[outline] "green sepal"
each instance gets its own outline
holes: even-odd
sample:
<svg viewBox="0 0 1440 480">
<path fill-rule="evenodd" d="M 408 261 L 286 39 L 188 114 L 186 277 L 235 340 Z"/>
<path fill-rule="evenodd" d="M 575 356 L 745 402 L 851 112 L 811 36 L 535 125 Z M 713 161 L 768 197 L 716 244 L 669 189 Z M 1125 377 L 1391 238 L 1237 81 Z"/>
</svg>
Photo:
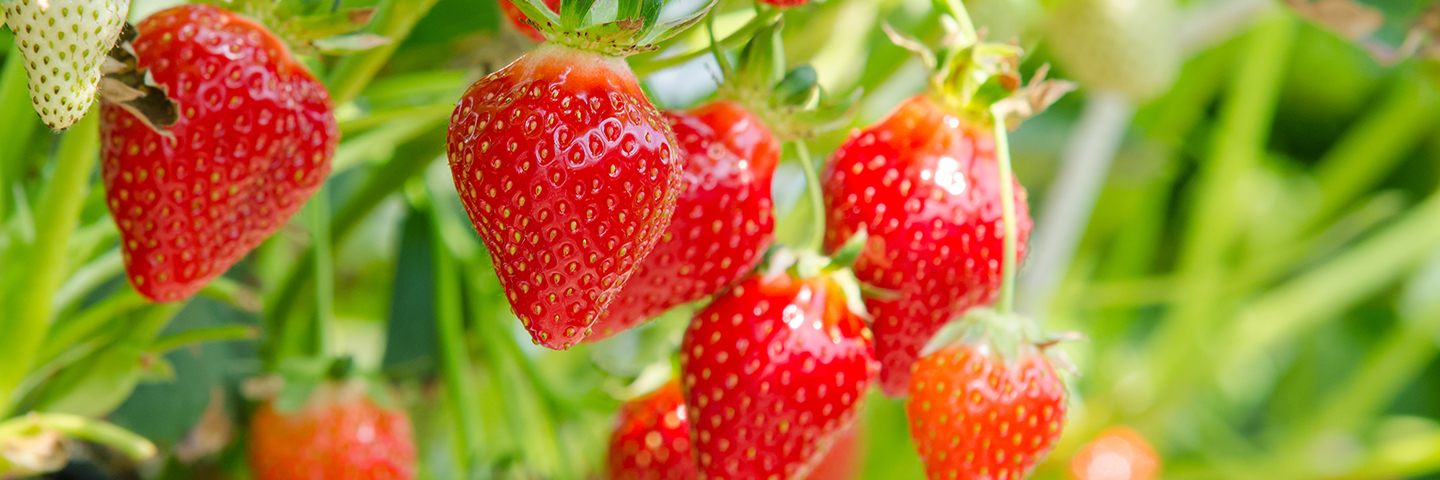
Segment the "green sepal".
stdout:
<svg viewBox="0 0 1440 480">
<path fill-rule="evenodd" d="M 1037 72 L 1036 78 L 1028 85 L 1023 82 L 1019 67 L 1025 52 L 1018 45 L 1007 43 L 988 43 L 979 38 L 959 34 L 956 30 L 963 30 L 952 17 L 942 17 L 949 33 L 939 49 L 933 50 L 916 38 L 895 30 L 885 23 L 881 27 L 893 43 L 915 53 L 932 72 L 929 93 L 948 110 L 978 125 L 992 125 L 998 118 L 1012 129 L 1025 119 L 1039 113 L 1074 87 L 1073 83 L 1057 80 L 1044 80 L 1044 72 L 1049 69 L 1043 65 Z M 942 1 L 952 15 L 963 15 L 963 8 Z"/>
<path fill-rule="evenodd" d="M 565 0 L 558 15 L 539 0 L 515 0 L 514 4 L 526 17 L 525 22 L 534 27 L 550 42 L 613 56 L 625 56 L 658 49 L 659 43 L 672 38 L 704 18 L 718 0 L 710 0 L 695 12 L 670 22 L 658 23 L 664 0 Z"/>
<path fill-rule="evenodd" d="M 920 357 L 928 356 L 946 347 L 957 343 L 975 346 L 988 346 L 1007 366 L 1029 355 L 1044 355 L 1062 371 L 1075 372 L 1073 364 L 1061 349 L 1051 348 L 1062 342 L 1073 341 L 1083 341 L 1084 337 L 1073 332 L 1047 333 L 1040 331 L 1038 325 L 1030 318 L 1015 314 L 1002 314 L 987 305 L 969 309 L 937 331 L 921 350 Z"/>
<path fill-rule="evenodd" d="M 830 262 L 825 269 L 829 270 L 837 270 L 851 267 L 863 251 L 868 240 L 868 233 L 863 227 L 853 235 L 839 248 L 830 256 Z"/>
<path fill-rule="evenodd" d="M 761 27 L 747 44 L 738 53 L 735 66 L 731 67 L 727 55 L 711 35 L 711 47 L 725 77 L 725 83 L 720 86 L 720 97 L 737 101 L 762 119 L 776 137 L 784 141 L 799 139 L 840 128 L 849 123 L 860 95 L 858 90 L 838 101 L 826 95 L 818 82 L 818 75 L 812 66 L 802 64 L 787 72 L 782 39 L 783 17 L 775 16 L 772 22 Z"/>
</svg>

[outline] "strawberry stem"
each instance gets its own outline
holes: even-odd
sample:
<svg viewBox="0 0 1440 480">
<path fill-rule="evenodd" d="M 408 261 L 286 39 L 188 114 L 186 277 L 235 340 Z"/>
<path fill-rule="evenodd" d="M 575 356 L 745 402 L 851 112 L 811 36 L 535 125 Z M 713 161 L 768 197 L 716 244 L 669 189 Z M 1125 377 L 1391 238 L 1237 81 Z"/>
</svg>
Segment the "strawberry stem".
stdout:
<svg viewBox="0 0 1440 480">
<path fill-rule="evenodd" d="M 637 77 L 642 77 L 664 69 L 686 63 L 713 51 L 711 45 L 681 54 L 658 59 L 646 54 L 635 55 L 630 57 L 631 68 Z M 781 9 L 761 8 L 747 23 L 737 30 L 719 41 L 720 46 L 731 47 L 751 38 L 758 29 L 773 22 L 777 17 L 781 16 Z M 656 54 L 663 52 L 663 50 L 655 50 Z"/>
<path fill-rule="evenodd" d="M 959 29 L 958 33 L 961 34 L 959 45 L 967 46 L 978 43 L 979 39 L 977 31 L 967 10 L 961 0 L 935 0 L 936 5 L 953 17 L 957 22 Z"/>
<path fill-rule="evenodd" d="M 57 413 L 32 413 L 21 417 L 16 417 L 0 424 L 0 441 L 7 443 L 47 431 L 56 431 L 70 437 L 89 441 L 108 446 L 138 462 L 147 460 L 156 455 L 157 447 L 147 439 L 113 424 L 76 415 Z"/>
<path fill-rule="evenodd" d="M 331 238 L 328 189 L 322 185 L 321 189 L 313 196 L 308 205 L 311 215 L 311 232 L 316 254 L 314 258 L 316 303 L 314 331 L 315 337 L 311 346 L 312 353 L 324 355 L 333 353 L 327 343 L 331 326 L 334 320 L 334 271 Z"/>
<path fill-rule="evenodd" d="M 37 212 L 34 241 L 24 248 L 21 258 L 29 259 L 28 265 L 6 272 L 27 272 L 27 277 L 11 294 L 6 313 L 0 321 L 0 337 L 7 346 L 0 351 L 0 390 L 0 417 L 7 416 L 16 398 L 12 394 L 30 368 L 46 334 L 53 312 L 52 298 L 62 283 L 70 240 L 78 225 L 79 218 L 91 185 L 90 180 L 99 158 L 98 114 L 91 114 L 79 121 L 62 139 L 54 164 L 53 177 L 46 186 Z"/>
<path fill-rule="evenodd" d="M 802 140 L 795 140 L 793 144 L 797 158 L 801 165 L 805 175 L 807 188 L 807 194 L 809 198 L 812 218 L 812 230 L 809 237 L 805 243 L 805 248 L 820 254 L 823 246 L 826 224 L 824 201 L 817 169 L 812 159 L 806 143 Z"/>
<path fill-rule="evenodd" d="M 1000 179 L 1000 191 L 1004 232 L 1003 245 L 1002 282 L 996 309 L 1001 315 L 1010 315 L 1014 310 L 1014 294 L 1017 263 L 1018 233 L 1013 187 L 1014 180 L 1008 142 L 1008 132 L 1003 119 L 1003 112 L 993 111 L 993 122 L 995 151 Z"/>
<path fill-rule="evenodd" d="M 428 225 L 433 266 L 435 303 L 434 308 L 440 358 L 440 367 L 445 378 L 447 397 L 460 420 L 461 434 L 457 438 L 459 452 L 457 470 L 465 477 L 471 476 L 475 471 L 471 461 L 481 453 L 474 442 L 485 437 L 478 405 L 469 395 L 477 390 L 469 367 L 470 361 L 465 339 L 460 277 L 456 259 L 443 239 L 440 223 L 442 213 L 421 181 L 416 180 L 407 185 L 415 214 L 425 217 Z"/>
</svg>

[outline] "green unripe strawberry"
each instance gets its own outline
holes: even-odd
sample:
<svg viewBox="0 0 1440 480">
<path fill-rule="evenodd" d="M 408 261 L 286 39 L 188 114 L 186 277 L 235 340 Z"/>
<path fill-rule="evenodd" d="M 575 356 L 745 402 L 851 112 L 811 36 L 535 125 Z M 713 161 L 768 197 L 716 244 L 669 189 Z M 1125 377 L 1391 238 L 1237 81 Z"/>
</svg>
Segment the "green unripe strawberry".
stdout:
<svg viewBox="0 0 1440 480">
<path fill-rule="evenodd" d="M 1073 79 L 1086 88 L 1118 91 L 1137 101 L 1148 100 L 1168 90 L 1177 75 L 1181 57 L 1176 33 L 1174 0 L 1060 0 L 1048 11 L 1046 28 L 1047 42 L 1063 72 L 1062 76 Z"/>
</svg>

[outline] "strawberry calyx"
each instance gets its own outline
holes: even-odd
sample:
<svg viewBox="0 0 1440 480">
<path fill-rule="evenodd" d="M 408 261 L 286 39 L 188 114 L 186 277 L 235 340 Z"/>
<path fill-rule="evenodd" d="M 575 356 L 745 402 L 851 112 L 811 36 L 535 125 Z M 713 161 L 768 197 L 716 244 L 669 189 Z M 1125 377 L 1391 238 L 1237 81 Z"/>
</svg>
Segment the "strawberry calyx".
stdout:
<svg viewBox="0 0 1440 480">
<path fill-rule="evenodd" d="M 983 33 L 976 31 L 963 5 L 957 0 L 936 0 L 937 4 L 950 16 L 942 18 L 948 33 L 938 48 L 933 50 L 917 39 L 892 29 L 888 24 L 882 24 L 883 29 L 892 42 L 917 54 L 931 71 L 929 93 L 936 102 L 952 112 L 977 125 L 990 125 L 998 121 L 1013 129 L 1022 121 L 1041 112 L 1065 94 L 1076 89 L 1075 84 L 1061 80 L 1047 80 L 1048 64 L 1039 68 L 1029 84 L 1024 82 L 1019 68 L 1025 51 L 1015 43 L 984 42 Z"/>
<path fill-rule="evenodd" d="M 291 357 L 282 361 L 274 375 L 253 379 L 246 384 L 246 396 L 259 400 L 271 400 L 276 411 L 283 413 L 292 412 L 317 403 L 331 403 L 350 400 L 360 396 L 367 397 L 376 404 L 387 409 L 393 407 L 396 401 L 376 374 L 360 370 L 349 356 L 334 357 Z"/>
<path fill-rule="evenodd" d="M 803 280 L 822 278 L 835 287 L 843 294 L 847 310 L 868 322 L 873 320 L 865 305 L 862 294 L 862 285 L 849 266 L 858 255 L 858 250 L 864 246 L 864 235 L 857 235 L 847 245 L 854 244 L 857 251 L 848 261 L 838 255 L 833 257 L 824 256 L 814 249 L 807 248 L 799 249 L 783 245 L 774 247 L 759 270 L 767 278 L 785 275 Z"/>
<path fill-rule="evenodd" d="M 921 350 L 920 356 L 925 357 L 956 344 L 986 347 L 1003 361 L 1007 367 L 1030 356 L 1043 354 L 1054 365 L 1073 374 L 1076 370 L 1064 351 L 1055 347 L 1064 342 L 1083 341 L 1085 337 L 1075 332 L 1046 333 L 1040 330 L 1036 323 L 1027 317 L 1012 313 L 1003 313 L 990 307 L 976 307 L 968 310 L 959 317 L 942 327 Z"/>
<path fill-rule="evenodd" d="M 758 116 L 781 141 L 791 141 L 838 129 L 848 124 L 853 115 L 861 92 L 857 90 L 844 98 L 834 98 L 826 94 L 819 85 L 816 71 L 810 65 L 801 65 L 787 71 L 787 67 L 781 35 L 783 28 L 783 17 L 778 15 L 779 8 L 758 6 L 757 18 L 764 19 L 765 23 L 735 55 L 734 63 L 714 37 L 713 25 L 710 31 L 711 48 L 725 80 L 719 87 L 719 96 L 739 103 Z"/>
<path fill-rule="evenodd" d="M 536 28 L 548 42 L 617 57 L 657 50 L 660 43 L 672 38 L 700 21 L 715 4 L 717 0 L 709 0 L 697 10 L 672 21 L 662 23 L 658 19 L 664 0 L 579 0 L 562 2 L 560 12 L 553 11 L 540 0 L 514 0 L 514 4 L 525 16 L 524 22 Z"/>
</svg>

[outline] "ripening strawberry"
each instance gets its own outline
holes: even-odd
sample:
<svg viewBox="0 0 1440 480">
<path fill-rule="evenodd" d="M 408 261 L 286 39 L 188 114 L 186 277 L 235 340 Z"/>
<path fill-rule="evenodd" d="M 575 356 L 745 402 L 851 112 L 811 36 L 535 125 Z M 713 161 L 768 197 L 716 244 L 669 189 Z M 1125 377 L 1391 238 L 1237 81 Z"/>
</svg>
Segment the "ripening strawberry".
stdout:
<svg viewBox="0 0 1440 480">
<path fill-rule="evenodd" d="M 129 10 L 129 0 L 16 0 L 0 3 L 4 11 L 0 18 L 10 26 L 14 33 L 14 40 L 26 69 L 32 105 L 46 125 L 55 130 L 65 130 L 84 116 L 95 99 L 102 68 L 108 53 L 119 37 Z"/>
<path fill-rule="evenodd" d="M 649 100 L 623 57 L 647 49 L 699 20 L 708 7 L 673 22 L 658 25 L 658 10 L 646 9 L 646 17 L 614 18 L 617 12 L 602 9 L 582 16 L 557 17 L 554 12 L 523 0 L 517 6 L 552 38 L 506 67 L 474 83 L 462 96 L 449 121 L 447 152 L 453 178 L 463 204 L 491 256 L 510 305 L 536 344 L 562 350 L 584 339 L 662 236 L 671 219 L 681 187 L 682 162 L 669 124 Z M 593 28 L 607 31 L 605 42 L 594 41 Z"/>
<path fill-rule="evenodd" d="M 1153 480 L 1159 477 L 1160 463 L 1159 457 L 1146 439 L 1135 431 L 1122 426 L 1107 429 L 1083 447 L 1070 460 L 1070 477 L 1076 480 Z"/>
<path fill-rule="evenodd" d="M 538 43 L 545 41 L 544 36 L 534 27 L 524 22 L 525 17 L 522 11 L 512 3 L 512 0 L 496 0 L 499 9 L 512 26 L 520 33 L 526 37 Z M 559 12 L 561 0 L 544 0 L 544 2 L 552 11 Z"/>
<path fill-rule="evenodd" d="M 861 472 L 864 451 L 859 430 L 861 425 L 857 424 L 839 436 L 818 466 L 810 472 L 806 480 L 854 480 L 858 478 Z"/>
<path fill-rule="evenodd" d="M 687 414 L 678 382 L 672 381 L 654 392 L 626 403 L 621 407 L 610 439 L 608 455 L 608 479 L 613 480 L 693 480 L 697 475 L 692 453 Z"/>
<path fill-rule="evenodd" d="M 882 366 L 880 381 L 883 391 L 891 397 L 903 396 L 908 388 L 911 368 L 923 346 L 940 327 L 972 306 L 991 304 L 999 293 L 1003 255 L 1003 225 L 993 135 L 988 128 L 946 111 L 929 96 L 921 94 L 904 102 L 881 121 L 855 134 L 836 150 L 822 177 L 828 215 L 826 245 L 834 250 L 863 228 L 868 233 L 868 243 L 852 267 L 859 281 L 889 292 L 866 300 L 876 341 L 876 355 Z M 1032 223 L 1025 202 L 1025 189 L 1015 182 L 1019 254 L 1022 258 Z"/>
<path fill-rule="evenodd" d="M 680 353 L 682 382 L 701 479 L 803 479 L 814 469 L 837 438 L 851 428 L 875 370 L 870 335 L 862 319 L 847 308 L 843 291 L 828 276 L 802 279 L 783 274 L 768 276 L 753 274 L 722 294 L 695 316 L 684 337 Z"/>
<path fill-rule="evenodd" d="M 1018 357 L 1006 360 L 987 343 L 970 344 L 957 342 L 942 348 L 916 362 L 906 406 L 912 440 L 923 461 L 928 478 L 932 480 L 978 480 L 1026 478 L 1054 445 L 1061 433 L 1066 413 L 1066 389 L 1047 358 L 1033 347 L 1026 347 Z"/>
<path fill-rule="evenodd" d="M 600 340 L 644 322 L 677 305 L 705 298 L 729 286 L 756 267 L 772 242 L 775 221 L 770 182 L 780 154 L 779 142 L 761 120 L 736 102 L 717 101 L 686 112 L 666 113 L 686 162 L 683 177 L 684 188 L 677 202 L 676 212 L 661 241 L 643 262 L 611 306 L 610 311 L 595 324 L 588 341 Z"/>
<path fill-rule="evenodd" d="M 339 135 L 327 91 L 314 75 L 292 57 L 284 43 L 256 21 L 209 5 L 191 4 L 164 10 L 139 23 L 133 44 L 138 63 L 178 104 L 179 120 L 162 135 L 118 105 L 103 101 L 101 130 L 103 170 L 107 204 L 119 228 L 128 276 L 135 289 L 156 302 L 184 300 L 224 272 L 275 231 L 284 226 L 326 179 Z"/>
<path fill-rule="evenodd" d="M 263 402 L 251 418 L 246 439 L 248 463 L 255 480 L 409 480 L 415 478 L 416 450 L 410 421 L 404 411 L 382 407 L 366 396 L 365 386 L 356 382 L 327 382 L 316 388 L 307 401 L 295 411 L 278 411 L 272 401 Z"/>
</svg>

